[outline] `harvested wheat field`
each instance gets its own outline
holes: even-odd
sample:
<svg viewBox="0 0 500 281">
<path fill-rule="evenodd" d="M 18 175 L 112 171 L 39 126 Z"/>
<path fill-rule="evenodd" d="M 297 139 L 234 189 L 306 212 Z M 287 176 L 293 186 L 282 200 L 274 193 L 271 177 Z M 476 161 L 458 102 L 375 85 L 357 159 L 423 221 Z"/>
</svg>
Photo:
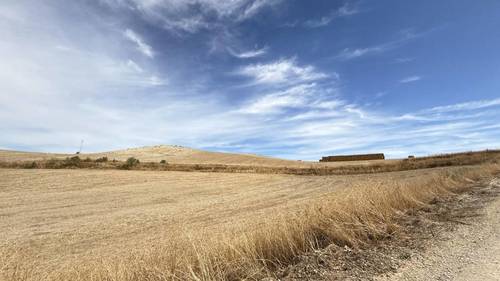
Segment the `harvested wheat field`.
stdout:
<svg viewBox="0 0 500 281">
<path fill-rule="evenodd" d="M 370 241 L 381 239 L 397 232 L 398 226 L 392 219 L 396 214 L 421 207 L 435 198 L 448 196 L 466 190 L 471 181 L 491 176 L 500 170 L 494 162 L 475 165 L 359 175 L 301 176 L 283 174 L 186 172 L 67 169 L 0 169 L 0 247 L 0 279 L 5 280 L 237 280 L 243 279 L 258 280 L 267 277 L 273 277 L 279 269 L 292 264 L 297 256 L 331 244 L 361 247 Z"/>
</svg>

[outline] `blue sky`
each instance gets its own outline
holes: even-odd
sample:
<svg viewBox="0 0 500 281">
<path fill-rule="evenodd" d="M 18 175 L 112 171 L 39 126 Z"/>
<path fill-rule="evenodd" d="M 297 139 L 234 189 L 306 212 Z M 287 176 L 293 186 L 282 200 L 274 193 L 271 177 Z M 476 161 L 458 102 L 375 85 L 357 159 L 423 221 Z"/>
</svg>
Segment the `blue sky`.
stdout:
<svg viewBox="0 0 500 281">
<path fill-rule="evenodd" d="M 5 0 L 0 6 L 0 148 L 36 151 L 74 152 L 84 138 L 86 152 L 161 144 L 174 144 L 209 150 L 253 153 L 295 159 L 313 160 L 331 154 L 384 152 L 390 157 L 493 148 L 500 148 L 500 32 L 499 1 L 489 0 L 474 2 L 462 0 L 422 1 L 378 1 L 192 0 L 124 0 L 66 1 Z"/>
</svg>

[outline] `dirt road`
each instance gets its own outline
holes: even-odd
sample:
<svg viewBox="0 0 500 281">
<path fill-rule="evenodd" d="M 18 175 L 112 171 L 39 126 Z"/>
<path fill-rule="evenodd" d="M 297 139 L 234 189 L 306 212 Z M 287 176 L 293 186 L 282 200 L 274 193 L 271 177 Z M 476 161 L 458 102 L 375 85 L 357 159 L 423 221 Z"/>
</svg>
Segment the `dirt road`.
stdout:
<svg viewBox="0 0 500 281">
<path fill-rule="evenodd" d="M 492 202 L 487 203 L 485 208 L 480 211 L 481 216 L 467 219 L 454 231 L 446 233 L 439 241 L 435 241 L 433 245 L 424 252 L 415 255 L 403 266 L 395 273 L 375 280 L 387 281 L 402 280 L 406 281 L 415 280 L 452 280 L 461 281 L 484 280 L 500 280 L 500 197 L 497 196 Z M 500 188 L 500 178 L 491 182 L 491 189 Z"/>
</svg>

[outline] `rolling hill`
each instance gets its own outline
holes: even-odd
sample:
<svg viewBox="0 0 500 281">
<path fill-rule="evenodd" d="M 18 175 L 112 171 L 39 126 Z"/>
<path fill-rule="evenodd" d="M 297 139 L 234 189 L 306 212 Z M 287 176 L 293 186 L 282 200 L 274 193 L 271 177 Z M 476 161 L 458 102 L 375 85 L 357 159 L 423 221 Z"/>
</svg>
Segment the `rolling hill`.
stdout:
<svg viewBox="0 0 500 281">
<path fill-rule="evenodd" d="M 179 164 L 214 164 L 237 165 L 256 166 L 285 167 L 308 167 L 312 165 L 329 166 L 360 164 L 367 164 L 376 163 L 381 160 L 364 161 L 320 163 L 309 161 L 298 161 L 282 159 L 251 154 L 242 154 L 206 151 L 174 145 L 159 145 L 136 148 L 132 148 L 107 152 L 81 154 L 80 157 L 84 158 L 88 157 L 94 159 L 105 156 L 111 160 L 114 159 L 123 161 L 130 157 L 134 157 L 138 159 L 142 162 L 158 162 L 165 159 L 168 163 Z M 0 161 L 24 161 L 45 160 L 53 158 L 64 158 L 73 156 L 76 154 L 62 154 L 0 150 Z"/>
</svg>

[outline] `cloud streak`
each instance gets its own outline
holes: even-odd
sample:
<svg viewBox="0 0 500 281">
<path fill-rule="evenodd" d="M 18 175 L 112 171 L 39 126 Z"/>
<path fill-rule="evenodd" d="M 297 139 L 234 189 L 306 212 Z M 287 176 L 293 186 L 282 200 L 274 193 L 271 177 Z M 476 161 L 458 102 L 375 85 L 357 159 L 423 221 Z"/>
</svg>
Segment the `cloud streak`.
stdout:
<svg viewBox="0 0 500 281">
<path fill-rule="evenodd" d="M 138 34 L 133 31 L 129 29 L 125 29 L 124 36 L 131 41 L 137 45 L 137 49 L 144 55 L 150 58 L 154 58 L 154 52 L 152 47 L 144 42 L 144 41 Z"/>
<path fill-rule="evenodd" d="M 420 81 L 423 78 L 420 76 L 411 76 L 404 78 L 399 81 L 399 83 L 404 84 Z"/>
<path fill-rule="evenodd" d="M 428 110 L 428 112 L 441 113 L 453 112 L 457 111 L 468 110 L 474 110 L 487 108 L 492 107 L 500 106 L 500 97 L 499 99 L 487 100 L 469 101 L 471 102 L 460 103 L 451 105 L 441 106 L 434 107 Z"/>
<path fill-rule="evenodd" d="M 233 56 L 237 58 L 244 59 L 254 58 L 264 56 L 268 51 L 268 47 L 264 47 L 264 48 L 254 50 L 239 52 L 236 51 L 231 48 L 228 48 L 228 52 Z"/>
<path fill-rule="evenodd" d="M 328 25 L 333 21 L 338 18 L 351 16 L 359 13 L 360 11 L 358 8 L 357 4 L 349 3 L 351 2 L 347 2 L 339 8 L 331 12 L 330 13 L 329 15 L 322 17 L 318 19 L 314 19 L 308 20 L 303 23 L 304 26 L 310 28 L 316 28 L 323 27 Z"/>
<path fill-rule="evenodd" d="M 120 9 L 124 11 L 133 11 L 150 23 L 162 25 L 164 29 L 169 30 L 175 33 L 189 33 L 193 34 L 202 30 L 218 28 L 222 22 L 227 24 L 243 22 L 252 18 L 267 8 L 275 6 L 281 3 L 281 0 L 241 0 L 225 1 L 203 0 L 102 0 L 103 3 L 115 9 Z"/>
<path fill-rule="evenodd" d="M 355 59 L 366 56 L 380 54 L 394 49 L 400 47 L 405 44 L 412 40 L 422 37 L 430 31 L 418 33 L 414 33 L 411 29 L 407 30 L 401 30 L 399 39 L 376 45 L 368 47 L 358 48 L 346 48 L 339 52 L 334 58 L 345 61 Z"/>
<path fill-rule="evenodd" d="M 361 57 L 363 56 L 375 54 L 384 52 L 391 49 L 394 46 L 391 44 L 382 44 L 384 45 L 372 46 L 374 47 L 361 48 L 357 48 L 353 49 L 347 48 L 341 51 L 337 56 L 337 58 L 344 60 L 349 60 Z"/>
<path fill-rule="evenodd" d="M 268 63 L 262 64 L 253 64 L 245 66 L 236 71 L 235 74 L 248 77 L 252 79 L 254 84 L 266 84 L 270 85 L 289 84 L 294 84 L 324 79 L 329 76 L 315 69 L 317 68 L 309 65 L 303 66 L 298 65 L 295 58 L 291 58 L 289 59 L 282 59 Z"/>
</svg>

